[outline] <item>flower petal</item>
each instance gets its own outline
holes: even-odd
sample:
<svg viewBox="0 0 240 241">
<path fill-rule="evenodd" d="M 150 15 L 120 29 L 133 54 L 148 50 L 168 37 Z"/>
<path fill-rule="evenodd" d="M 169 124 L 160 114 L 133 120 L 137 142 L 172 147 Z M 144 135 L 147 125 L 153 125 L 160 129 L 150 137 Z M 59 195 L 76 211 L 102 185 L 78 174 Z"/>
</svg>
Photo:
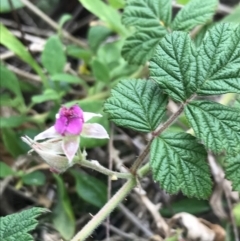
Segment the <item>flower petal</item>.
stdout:
<svg viewBox="0 0 240 241">
<path fill-rule="evenodd" d="M 86 122 L 92 118 L 95 117 L 103 117 L 101 116 L 103 115 L 89 112 L 83 112 L 84 122 Z"/>
<path fill-rule="evenodd" d="M 60 137 L 59 133 L 57 133 L 54 126 L 51 127 L 44 131 L 40 133 L 36 136 L 34 137 L 34 141 L 41 140 L 45 139 L 50 138 Z"/>
<path fill-rule="evenodd" d="M 44 151 L 38 150 L 36 150 L 36 151 L 43 160 L 50 166 L 50 170 L 55 170 L 59 173 L 61 173 L 65 171 L 70 167 L 71 167 L 71 162 L 70 164 L 67 158 L 67 157 L 50 153 Z"/>
<path fill-rule="evenodd" d="M 83 129 L 81 133 L 81 136 L 91 138 L 95 138 L 102 139 L 109 138 L 109 136 L 107 132 L 103 126 L 99 124 L 95 123 L 86 123 L 83 125 Z"/>
<path fill-rule="evenodd" d="M 72 105 L 74 106 L 70 107 L 70 109 L 75 117 L 82 118 L 83 116 L 83 112 L 81 108 L 77 105 Z"/>
<path fill-rule="evenodd" d="M 41 144 L 41 150 L 47 151 L 55 154 L 64 154 L 62 147 L 62 139 L 56 138 L 52 139 L 50 139 L 44 142 L 38 143 Z"/>
<path fill-rule="evenodd" d="M 79 136 L 68 136 L 63 139 L 63 140 L 62 146 L 64 153 L 68 159 L 69 163 L 71 163 L 79 147 L 79 140 L 80 140 Z"/>
<path fill-rule="evenodd" d="M 60 115 L 59 118 L 57 118 L 54 126 L 56 131 L 60 134 L 63 135 L 65 132 L 66 128 L 68 124 L 68 120 L 67 117 L 63 116 Z"/>
<path fill-rule="evenodd" d="M 82 119 L 78 118 L 71 118 L 69 121 L 68 125 L 66 127 L 65 134 L 75 135 L 79 135 L 81 133 L 83 125 L 83 123 Z"/>
</svg>

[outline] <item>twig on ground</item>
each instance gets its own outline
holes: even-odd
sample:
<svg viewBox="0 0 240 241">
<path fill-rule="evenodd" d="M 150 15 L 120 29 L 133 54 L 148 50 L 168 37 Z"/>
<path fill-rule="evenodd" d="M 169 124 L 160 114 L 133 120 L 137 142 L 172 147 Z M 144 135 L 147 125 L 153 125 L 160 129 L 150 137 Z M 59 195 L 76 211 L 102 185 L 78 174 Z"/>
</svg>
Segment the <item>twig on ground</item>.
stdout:
<svg viewBox="0 0 240 241">
<path fill-rule="evenodd" d="M 37 75 L 32 74 L 27 72 L 23 70 L 21 70 L 17 68 L 14 66 L 7 64 L 8 69 L 9 69 L 19 76 L 27 79 L 32 80 L 35 82 L 41 83 L 42 82 L 40 77 Z"/>
<path fill-rule="evenodd" d="M 229 211 L 229 214 L 231 222 L 233 228 L 234 238 L 235 236 L 235 241 L 240 241 L 239 236 L 239 234 L 235 219 L 232 212 L 233 207 L 231 201 L 229 193 L 229 191 L 224 187 L 223 186 L 225 195 L 226 198 Z"/>
<path fill-rule="evenodd" d="M 146 228 L 134 213 L 133 213 L 127 208 L 122 204 L 119 204 L 118 209 L 122 210 L 121 211 L 128 219 L 129 220 L 145 234 L 147 238 L 152 238 L 154 235 L 147 227 Z"/>
<path fill-rule="evenodd" d="M 139 188 L 135 188 L 134 190 L 140 197 L 142 201 L 145 205 L 148 210 L 151 214 L 155 222 L 158 229 L 161 230 L 165 237 L 167 237 L 169 234 L 169 228 L 167 224 L 161 215 L 160 216 L 159 210 L 160 206 L 158 204 L 158 206 L 153 203 L 152 202 L 147 196 L 145 191 L 141 189 L 141 191 Z"/>
<path fill-rule="evenodd" d="M 46 42 L 46 40 L 42 38 L 29 34 L 25 34 L 24 36 L 25 40 L 38 44 L 44 46 L 44 45 Z M 22 38 L 21 32 L 16 30 L 11 30 L 11 33 L 17 37 Z M 27 44 L 26 45 L 27 47 Z"/>
<path fill-rule="evenodd" d="M 5 52 L 1 54 L 0 55 L 0 60 L 2 60 L 2 61 L 10 58 L 16 55 L 15 54 L 15 53 L 11 52 L 13 51 L 8 51 L 6 52 Z"/>
<path fill-rule="evenodd" d="M 215 158 L 212 154 L 209 154 L 208 157 L 209 162 L 213 176 L 215 181 L 219 187 L 220 189 L 221 187 L 226 199 L 229 211 L 229 218 L 230 218 L 233 229 L 234 237 L 235 237 L 235 241 L 240 241 L 239 239 L 239 235 L 238 230 L 235 219 L 232 212 L 233 206 L 232 208 L 231 197 L 231 191 L 226 184 L 226 180 L 224 178 L 224 173 L 222 169 L 217 163 L 216 159 Z M 216 204 L 217 203 L 213 204 L 216 205 Z M 224 212 L 223 210 L 222 212 Z"/>
<path fill-rule="evenodd" d="M 49 25 L 54 29 L 57 30 L 59 29 L 59 25 L 54 21 L 38 8 L 33 4 L 30 1 L 26 0 L 21 0 L 22 3 L 29 9 L 42 19 Z M 86 48 L 87 46 L 87 44 L 83 41 L 79 39 L 76 38 L 70 34 L 65 30 L 62 30 L 62 33 L 65 38 L 80 46 L 81 47 Z"/>
<path fill-rule="evenodd" d="M 38 36 L 48 37 L 54 34 L 54 32 L 53 31 L 40 29 L 36 27 L 30 26 L 22 25 L 22 30 L 25 32 Z M 0 18 L 0 22 L 4 24 L 6 26 L 12 28 L 17 28 L 17 24 L 13 21 L 9 19 Z"/>
<path fill-rule="evenodd" d="M 5 188 L 6 188 L 13 178 L 13 176 L 9 176 L 5 178 L 1 181 L 0 182 L 0 198 L 4 192 Z M 14 171 L 18 170 L 18 168 L 24 164 L 27 160 L 26 158 L 19 158 L 19 159 L 15 161 L 12 167 L 13 172 Z"/>
<path fill-rule="evenodd" d="M 107 228 L 108 226 L 110 230 L 123 238 L 133 240 L 135 239 L 136 241 L 138 237 L 137 238 L 134 234 L 130 233 L 123 232 L 123 231 L 117 228 L 112 225 L 109 224 L 105 222 L 102 224 Z M 106 240 L 108 240 L 107 238 Z"/>
</svg>

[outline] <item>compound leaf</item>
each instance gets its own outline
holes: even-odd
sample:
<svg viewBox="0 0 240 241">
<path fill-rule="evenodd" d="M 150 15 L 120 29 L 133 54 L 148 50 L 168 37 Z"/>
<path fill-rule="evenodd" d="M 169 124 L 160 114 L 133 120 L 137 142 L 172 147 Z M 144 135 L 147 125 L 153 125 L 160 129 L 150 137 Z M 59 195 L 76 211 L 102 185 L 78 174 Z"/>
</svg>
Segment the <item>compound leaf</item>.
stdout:
<svg viewBox="0 0 240 241">
<path fill-rule="evenodd" d="M 186 31 L 190 30 L 196 26 L 202 24 L 206 23 L 207 21 L 211 20 L 217 8 L 218 2 L 218 0 L 191 0 L 186 6 L 181 9 L 175 18 L 171 26 L 173 30 L 181 30 Z"/>
<path fill-rule="evenodd" d="M 179 133 L 175 134 L 171 133 L 164 133 L 159 137 L 155 138 L 151 146 L 150 159 L 150 163 L 153 173 L 154 179 L 159 182 L 164 189 L 171 194 L 176 193 L 180 190 L 186 195 L 191 197 L 193 196 L 199 198 L 208 198 L 211 192 L 211 184 L 210 171 L 207 162 L 207 153 L 203 145 L 198 143 L 195 137 L 185 133 Z"/>
<path fill-rule="evenodd" d="M 223 24 L 219 24 L 215 26 L 208 32 L 207 37 L 203 41 L 198 52 L 197 58 L 197 62 L 198 70 L 196 76 L 199 82 L 203 83 L 199 90 L 196 92 L 199 94 L 209 95 L 216 94 L 222 94 L 231 92 L 235 93 L 240 93 L 240 26 L 234 29 L 233 25 L 226 23 Z"/>
<path fill-rule="evenodd" d="M 38 216 L 47 211 L 47 209 L 43 208 L 33 208 L 14 214 L 3 217 L 0 218 L 0 240 L 9 241 L 15 240 L 22 241 L 33 241 L 33 238 L 28 232 L 32 230 L 37 226 L 38 222 L 36 219 Z"/>
<path fill-rule="evenodd" d="M 122 55 L 131 63 L 142 64 L 146 62 L 151 56 L 159 40 L 167 33 L 166 28 L 170 23 L 171 19 L 171 1 L 167 0 L 158 1 L 152 0 L 129 0 L 124 10 L 122 21 L 124 25 L 130 26 L 134 26 L 137 30 L 135 34 L 127 39 L 123 47 Z"/>
<path fill-rule="evenodd" d="M 240 114 L 238 109 L 228 107 L 214 102 L 206 101 L 193 101 L 185 107 L 185 112 L 186 116 L 192 127 L 197 137 L 202 140 L 209 149 L 214 151 L 218 153 L 224 150 L 228 152 L 236 152 L 236 146 L 240 141 Z"/>
<path fill-rule="evenodd" d="M 226 178 L 233 182 L 232 183 L 233 189 L 239 192 L 240 192 L 240 154 L 239 154 L 235 156 L 227 156 L 226 161 L 226 168 L 225 166 L 226 174 Z"/>
<path fill-rule="evenodd" d="M 166 111 L 167 100 L 167 96 L 163 94 L 157 84 L 150 80 L 140 80 L 126 80 L 120 81 L 116 87 L 111 92 L 112 96 L 107 100 L 104 106 L 106 112 L 110 114 L 110 120 L 114 121 L 118 125 L 126 127 L 143 132 L 149 132 L 155 130 L 160 123 Z"/>
<path fill-rule="evenodd" d="M 196 91 L 197 87 L 196 83 L 195 78 L 192 73 L 195 73 L 196 66 L 195 55 L 195 50 L 192 46 L 190 37 L 187 33 L 181 32 L 174 32 L 165 36 L 160 42 L 157 48 L 154 56 L 150 62 L 150 77 L 157 81 L 160 86 L 169 96 L 175 100 L 180 101 L 187 99 L 190 95 Z"/>
</svg>

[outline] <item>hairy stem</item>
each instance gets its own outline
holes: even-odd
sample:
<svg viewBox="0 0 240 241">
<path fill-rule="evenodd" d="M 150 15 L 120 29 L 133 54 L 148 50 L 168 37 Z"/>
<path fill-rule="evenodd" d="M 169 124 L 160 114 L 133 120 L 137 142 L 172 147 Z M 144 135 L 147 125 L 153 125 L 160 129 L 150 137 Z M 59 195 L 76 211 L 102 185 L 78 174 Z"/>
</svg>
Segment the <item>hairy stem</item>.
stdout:
<svg viewBox="0 0 240 241">
<path fill-rule="evenodd" d="M 134 178 L 130 178 L 132 179 L 129 179 L 109 201 L 110 202 L 106 203 L 102 209 L 87 223 L 80 232 L 76 234 L 76 236 L 70 241 L 83 241 L 87 239 L 92 233 L 106 218 L 118 205 L 129 193 L 136 185 L 136 179 Z"/>
<path fill-rule="evenodd" d="M 175 121 L 180 115 L 183 112 L 184 108 L 184 104 L 181 104 L 178 110 L 164 123 L 158 127 L 156 129 L 153 133 L 154 136 L 158 136 L 172 124 L 174 123 L 172 122 L 176 122 Z"/>
<path fill-rule="evenodd" d="M 151 144 L 154 138 L 150 138 L 152 139 L 150 140 L 145 148 L 141 154 L 136 160 L 133 164 L 130 170 L 133 175 L 135 175 L 137 171 L 141 164 L 147 156 L 149 153 Z"/>
<path fill-rule="evenodd" d="M 93 161 L 81 160 L 82 161 L 78 162 L 80 165 L 95 170 L 104 174 L 111 177 L 113 181 L 114 180 L 117 180 L 117 178 L 128 179 L 132 178 L 134 176 L 130 173 L 118 172 L 112 171 L 107 168 L 106 168 L 103 166 L 97 161 Z"/>
</svg>

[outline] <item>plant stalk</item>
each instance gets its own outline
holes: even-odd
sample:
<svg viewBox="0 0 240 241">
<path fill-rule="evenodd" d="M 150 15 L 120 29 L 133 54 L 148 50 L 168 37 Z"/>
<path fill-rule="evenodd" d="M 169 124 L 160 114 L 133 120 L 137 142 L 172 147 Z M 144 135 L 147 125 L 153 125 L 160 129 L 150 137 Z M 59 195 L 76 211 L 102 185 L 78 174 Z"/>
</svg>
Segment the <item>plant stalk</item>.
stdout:
<svg viewBox="0 0 240 241">
<path fill-rule="evenodd" d="M 122 172 L 118 172 L 112 171 L 107 168 L 106 168 L 103 166 L 97 161 L 95 161 L 81 160 L 81 161 L 77 163 L 85 167 L 90 168 L 106 175 L 111 177 L 113 181 L 114 180 L 117 180 L 119 178 L 125 179 L 129 179 L 133 177 L 134 176 L 130 173 L 126 172 L 127 173 Z"/>
<path fill-rule="evenodd" d="M 132 179 L 129 179 L 109 201 L 109 202 L 105 204 L 103 208 L 84 226 L 82 230 L 78 233 L 75 236 L 71 241 L 83 241 L 87 239 L 92 233 L 107 217 L 119 204 L 129 193 L 132 189 L 136 186 L 137 182 L 135 178 L 130 178 Z"/>
</svg>

